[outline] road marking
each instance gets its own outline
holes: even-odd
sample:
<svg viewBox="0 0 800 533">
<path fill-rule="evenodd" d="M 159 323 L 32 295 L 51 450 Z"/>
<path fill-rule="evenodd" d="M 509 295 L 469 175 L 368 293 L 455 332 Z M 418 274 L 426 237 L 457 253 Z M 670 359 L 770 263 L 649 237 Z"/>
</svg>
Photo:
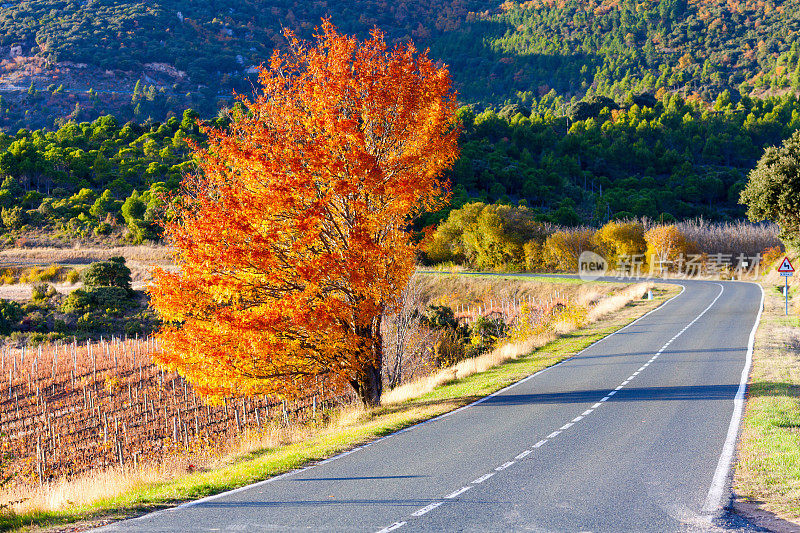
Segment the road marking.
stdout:
<svg viewBox="0 0 800 533">
<path fill-rule="evenodd" d="M 630 381 L 630 379 L 626 380 L 621 383 L 622 386 L 627 385 Z"/>
<path fill-rule="evenodd" d="M 615 389 L 615 390 L 610 391 L 608 394 L 609 397 L 612 396 L 618 392 L 619 391 Z"/>
<path fill-rule="evenodd" d="M 552 439 L 559 435 L 562 432 L 558 430 L 556 430 L 546 437 L 547 440 Z"/>
<path fill-rule="evenodd" d="M 572 422 L 568 422 L 570 423 L 567 423 L 560 428 L 558 428 L 562 431 L 568 429 L 575 424 Z"/>
<path fill-rule="evenodd" d="M 584 418 L 583 414 L 582 416 L 581 414 L 580 416 L 578 416 L 572 420 L 572 423 L 574 423 L 578 422 Z"/>
<path fill-rule="evenodd" d="M 515 461 L 509 461 L 495 468 L 496 471 L 501 471 L 505 469 L 514 464 L 515 464 Z"/>
<path fill-rule="evenodd" d="M 582 413 L 582 416 L 586 416 L 592 413 L 594 409 L 588 409 Z"/>
<path fill-rule="evenodd" d="M 515 460 L 520 460 L 533 452 L 530 450 L 526 450 L 522 452 L 515 457 Z"/>
<path fill-rule="evenodd" d="M 395 523 L 389 526 L 378 531 L 377 533 L 388 533 L 397 529 L 401 527 L 407 523 L 405 522 L 395 522 Z"/>
<path fill-rule="evenodd" d="M 445 502 L 435 502 L 412 513 L 411 516 L 419 517 L 425 514 L 443 504 Z"/>
<path fill-rule="evenodd" d="M 455 498 L 460 495 L 469 490 L 473 487 L 470 486 L 466 486 L 444 497 L 447 499 L 451 499 Z"/>
<path fill-rule="evenodd" d="M 543 439 L 538 442 L 532 447 L 537 448 L 538 448 L 545 444 L 547 441 L 547 439 Z"/>
<path fill-rule="evenodd" d="M 608 401 L 610 398 L 610 396 L 606 396 L 600 400 L 601 403 L 604 402 Z"/>
<path fill-rule="evenodd" d="M 600 402 L 595 403 L 592 407 L 592 409 L 596 409 L 597 408 L 601 405 L 603 404 Z"/>
<path fill-rule="evenodd" d="M 494 475 L 494 471 L 486 474 L 471 482 L 473 484 L 479 484 L 485 481 Z"/>
<path fill-rule="evenodd" d="M 649 364 L 647 364 L 643 365 L 643 366 L 639 368 L 637 372 L 640 372 L 644 370 L 648 365 Z"/>
<path fill-rule="evenodd" d="M 726 438 L 703 508 L 705 512 L 715 513 L 721 509 L 723 498 L 736 445 L 744 404 L 744 396 L 747 386 L 748 377 L 752 363 L 752 357 L 756 331 L 760 322 L 764 306 L 764 291 L 762 285 L 756 284 L 761 289 L 761 300 L 759 310 L 750 334 L 744 367 L 741 374 L 740 383 L 734 398 L 734 407 Z"/>
</svg>

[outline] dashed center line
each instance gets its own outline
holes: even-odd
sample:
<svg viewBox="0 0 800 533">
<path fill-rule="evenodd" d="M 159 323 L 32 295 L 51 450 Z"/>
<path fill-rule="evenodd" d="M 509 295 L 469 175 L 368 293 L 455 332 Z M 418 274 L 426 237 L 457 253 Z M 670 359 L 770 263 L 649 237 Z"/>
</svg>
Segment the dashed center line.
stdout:
<svg viewBox="0 0 800 533">
<path fill-rule="evenodd" d="M 452 493 L 445 496 L 445 499 L 452 499 L 464 493 L 472 488 L 471 486 L 466 486 Z"/>
<path fill-rule="evenodd" d="M 411 514 L 411 516 L 415 516 L 416 517 L 421 516 L 438 507 L 444 503 L 445 502 L 436 502 L 431 504 L 430 504 L 418 510 Z"/>
<path fill-rule="evenodd" d="M 397 529 L 401 527 L 407 523 L 405 522 L 396 522 L 385 528 L 378 531 L 377 533 L 388 533 Z"/>
<path fill-rule="evenodd" d="M 534 449 L 542 446 L 565 430 L 582 420 L 623 388 L 659 357 L 668 346 L 706 313 L 722 295 L 723 289 L 711 304 L 658 350 L 651 358 L 629 377 L 588 409 L 575 418 L 533 445 Z M 466 492 L 474 486 L 482 483 L 492 477 L 497 472 L 507 469 L 518 461 L 533 453 L 532 449 L 526 449 L 520 453 L 512 460 L 495 467 L 494 471 L 485 474 L 471 482 L 470 486 L 463 487 L 445 496 L 444 499 L 453 499 Z M 410 515 L 417 518 L 446 503 L 439 501 L 430 504 L 414 512 Z M 377 532 L 378 533 L 387 533 L 402 527 L 407 522 L 395 522 L 395 523 Z"/>
<path fill-rule="evenodd" d="M 490 472 L 482 476 L 471 482 L 473 484 L 479 484 L 485 481 L 494 475 L 494 472 Z"/>
</svg>

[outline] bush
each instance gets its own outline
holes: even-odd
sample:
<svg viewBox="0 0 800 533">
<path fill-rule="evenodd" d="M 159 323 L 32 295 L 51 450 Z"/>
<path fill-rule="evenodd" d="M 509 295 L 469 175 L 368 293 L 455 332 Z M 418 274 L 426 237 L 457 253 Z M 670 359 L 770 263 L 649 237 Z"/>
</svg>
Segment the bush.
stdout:
<svg viewBox="0 0 800 533">
<path fill-rule="evenodd" d="M 31 299 L 34 301 L 39 301 L 43 300 L 48 297 L 54 295 L 55 291 L 53 287 L 46 283 L 37 283 L 32 286 L 31 291 Z"/>
<path fill-rule="evenodd" d="M 458 323 L 456 319 L 453 311 L 450 307 L 441 305 L 432 305 L 428 307 L 422 320 L 424 325 L 433 329 L 444 329 L 448 328 L 454 330 L 458 327 Z"/>
<path fill-rule="evenodd" d="M 83 274 L 84 284 L 87 287 L 99 287 L 103 286 L 123 288 L 127 291 L 131 291 L 131 274 L 130 270 L 125 264 L 125 259 L 122 257 L 113 257 L 109 261 L 95 262 L 90 265 Z"/>
<path fill-rule="evenodd" d="M 101 222 L 95 227 L 94 232 L 96 236 L 105 236 L 111 234 L 111 225 L 106 222 Z"/>
<path fill-rule="evenodd" d="M 78 271 L 74 269 L 72 269 L 67 273 L 65 277 L 66 281 L 70 283 L 71 284 L 73 284 L 77 283 L 80 279 L 80 275 Z"/>
<path fill-rule="evenodd" d="M 505 337 L 508 331 L 508 327 L 505 323 L 502 318 L 494 318 L 481 316 L 472 325 L 472 331 L 471 340 L 472 344 L 478 346 L 482 352 L 490 349 L 494 346 L 498 339 Z"/>
<path fill-rule="evenodd" d="M 629 256 L 642 255 L 646 253 L 647 244 L 644 237 L 644 226 L 638 222 L 612 221 L 606 224 L 595 233 L 595 241 L 601 254 L 612 266 L 618 266 L 619 260 L 622 256 Z"/>
<path fill-rule="evenodd" d="M 23 315 L 23 311 L 21 306 L 18 302 L 0 299 L 0 333 L 7 335 L 10 333 L 12 328 L 20 321 Z"/>
<path fill-rule="evenodd" d="M 62 311 L 66 313 L 72 313 L 83 312 L 92 306 L 92 301 L 88 293 L 84 290 L 80 289 L 76 289 L 69 294 L 65 299 L 61 307 Z"/>
<path fill-rule="evenodd" d="M 111 308 L 124 309 L 130 305 L 129 292 L 120 287 L 107 286 L 95 287 L 86 292 L 93 306 L 103 309 Z"/>
<path fill-rule="evenodd" d="M 27 212 L 18 206 L 7 208 L 3 207 L 0 211 L 0 218 L 2 218 L 3 225 L 10 230 L 20 229 L 27 221 Z"/>
</svg>

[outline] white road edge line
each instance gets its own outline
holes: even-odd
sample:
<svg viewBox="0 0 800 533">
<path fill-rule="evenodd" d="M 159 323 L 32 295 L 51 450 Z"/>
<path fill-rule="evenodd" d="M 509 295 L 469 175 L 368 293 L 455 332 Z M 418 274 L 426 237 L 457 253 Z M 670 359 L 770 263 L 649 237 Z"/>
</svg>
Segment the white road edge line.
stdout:
<svg viewBox="0 0 800 533">
<path fill-rule="evenodd" d="M 744 367 L 741 374 L 740 383 L 734 399 L 734 408 L 727 434 L 722 450 L 703 509 L 704 512 L 716 513 L 722 506 L 722 501 L 734 453 L 744 406 L 744 398 L 752 362 L 752 357 L 756 332 L 760 322 L 764 307 L 765 294 L 762 285 L 755 283 L 761 289 L 761 300 L 759 310 L 750 334 Z"/>
</svg>

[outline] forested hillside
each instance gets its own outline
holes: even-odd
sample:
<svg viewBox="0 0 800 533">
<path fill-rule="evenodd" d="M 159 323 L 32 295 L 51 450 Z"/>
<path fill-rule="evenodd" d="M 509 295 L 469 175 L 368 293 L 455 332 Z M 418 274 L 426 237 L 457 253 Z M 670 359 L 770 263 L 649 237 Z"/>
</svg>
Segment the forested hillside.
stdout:
<svg viewBox="0 0 800 533">
<path fill-rule="evenodd" d="M 391 41 L 412 38 L 420 48 L 430 47 L 433 55 L 450 66 L 463 103 L 498 105 L 518 101 L 529 104 L 551 91 L 568 99 L 596 93 L 620 98 L 629 91 L 680 91 L 685 96 L 713 101 L 722 90 L 760 95 L 800 88 L 797 40 L 800 0 L 722 2 L 718 0 L 617 1 L 597 0 L 533 1 L 461 0 L 432 2 L 371 0 L 320 0 L 312 2 L 293 0 L 228 0 L 176 1 L 91 0 L 81 3 L 59 0 L 37 0 L 7 3 L 0 8 L 0 90 L 8 93 L 0 105 L 0 126 L 7 128 L 53 126 L 53 120 L 68 116 L 77 120 L 90 120 L 112 111 L 122 120 L 153 118 L 160 121 L 191 106 L 208 117 L 230 102 L 231 91 L 250 92 L 254 67 L 268 59 L 274 47 L 283 45 L 282 27 L 296 30 L 301 37 L 309 37 L 322 17 L 327 16 L 344 32 L 363 35 L 374 26 L 384 30 Z"/>
</svg>

